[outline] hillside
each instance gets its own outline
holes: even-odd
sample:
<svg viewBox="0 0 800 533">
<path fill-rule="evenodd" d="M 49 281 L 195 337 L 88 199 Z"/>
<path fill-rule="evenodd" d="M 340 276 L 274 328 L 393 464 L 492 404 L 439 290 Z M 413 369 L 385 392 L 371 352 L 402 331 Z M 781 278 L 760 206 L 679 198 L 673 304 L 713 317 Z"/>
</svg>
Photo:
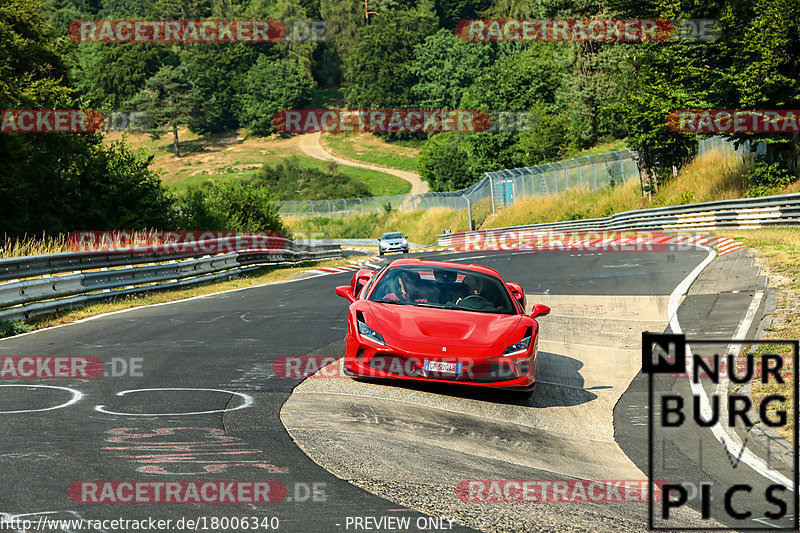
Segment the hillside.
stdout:
<svg viewBox="0 0 800 533">
<path fill-rule="evenodd" d="M 490 209 L 485 205 L 474 206 L 473 215 L 482 229 L 565 220 L 603 217 L 630 210 L 744 197 L 748 193 L 747 167 L 738 156 L 726 154 L 716 149 L 699 156 L 680 170 L 677 177 L 671 180 L 652 196 L 652 201 L 642 198 L 638 181 L 630 180 L 622 186 L 593 192 L 575 189 L 556 195 L 526 197 L 493 215 L 489 214 Z M 393 212 L 388 214 L 324 218 L 290 218 L 285 221 L 293 231 L 331 238 L 352 238 L 375 237 L 384 231 L 403 231 L 413 243 L 431 244 L 444 229 L 463 231 L 468 229 L 466 212 L 437 209 L 426 212 Z M 775 192 L 800 192 L 800 182 L 796 182 Z"/>
</svg>

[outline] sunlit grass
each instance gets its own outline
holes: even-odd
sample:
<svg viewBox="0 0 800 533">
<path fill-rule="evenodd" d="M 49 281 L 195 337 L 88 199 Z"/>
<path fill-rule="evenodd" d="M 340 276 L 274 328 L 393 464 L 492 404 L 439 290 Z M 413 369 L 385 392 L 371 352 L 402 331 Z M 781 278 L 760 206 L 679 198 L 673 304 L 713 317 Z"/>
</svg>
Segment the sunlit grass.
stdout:
<svg viewBox="0 0 800 533">
<path fill-rule="evenodd" d="M 46 254 L 68 251 L 66 240 L 63 235 L 55 236 L 42 235 L 32 236 L 24 235 L 21 237 L 12 238 L 5 235 L 0 243 L 0 258 L 4 258 Z"/>
<path fill-rule="evenodd" d="M 408 146 L 403 146 L 396 143 L 389 143 L 374 135 L 366 133 L 357 133 L 343 134 L 329 134 L 321 136 L 320 142 L 329 152 L 342 158 L 369 164 L 413 172 L 417 171 L 416 164 L 419 153 L 419 149 Z"/>
</svg>

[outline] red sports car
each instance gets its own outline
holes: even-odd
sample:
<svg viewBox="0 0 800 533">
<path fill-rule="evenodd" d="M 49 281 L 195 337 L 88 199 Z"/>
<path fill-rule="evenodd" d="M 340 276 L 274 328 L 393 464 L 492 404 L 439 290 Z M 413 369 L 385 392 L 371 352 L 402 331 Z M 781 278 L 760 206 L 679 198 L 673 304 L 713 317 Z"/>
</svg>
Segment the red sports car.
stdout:
<svg viewBox="0 0 800 533">
<path fill-rule="evenodd" d="M 379 272 L 367 269 L 357 271 L 349 286 L 336 287 L 336 293 L 350 301 L 344 363 L 346 373 L 361 378 L 384 378 L 475 385 L 531 391 L 536 377 L 538 335 L 539 327 L 535 318 L 550 313 L 549 307 L 535 304 L 530 315 L 525 314 L 525 296 L 520 284 L 505 282 L 495 270 L 483 266 L 414 259 L 402 259 L 393 262 Z"/>
</svg>

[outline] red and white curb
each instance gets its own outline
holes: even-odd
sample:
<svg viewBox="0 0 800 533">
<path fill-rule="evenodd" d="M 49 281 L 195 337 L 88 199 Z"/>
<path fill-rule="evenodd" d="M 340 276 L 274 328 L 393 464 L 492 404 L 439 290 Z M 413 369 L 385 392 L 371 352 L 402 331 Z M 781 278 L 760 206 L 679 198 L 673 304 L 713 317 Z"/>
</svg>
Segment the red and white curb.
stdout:
<svg viewBox="0 0 800 533">
<path fill-rule="evenodd" d="M 653 245 L 667 246 L 672 245 L 700 245 L 707 246 L 715 250 L 719 257 L 744 248 L 742 243 L 730 238 L 711 236 L 667 236 L 661 235 L 656 237 L 642 237 L 631 239 L 600 239 L 539 241 L 504 244 L 498 245 L 496 240 L 492 240 L 491 244 L 480 244 L 476 243 L 463 246 L 455 246 L 410 250 L 410 253 L 439 252 L 510 251 L 567 251 L 574 252 L 586 248 L 587 252 L 604 252 L 625 251 L 624 246 L 632 246 L 645 247 Z M 379 268 L 377 262 L 381 259 L 375 255 L 352 260 L 350 265 L 335 267 L 323 267 L 306 271 L 306 273 L 316 273 L 320 275 L 355 271 L 361 268 Z M 364 251 L 373 252 L 369 249 L 349 248 Z"/>
</svg>

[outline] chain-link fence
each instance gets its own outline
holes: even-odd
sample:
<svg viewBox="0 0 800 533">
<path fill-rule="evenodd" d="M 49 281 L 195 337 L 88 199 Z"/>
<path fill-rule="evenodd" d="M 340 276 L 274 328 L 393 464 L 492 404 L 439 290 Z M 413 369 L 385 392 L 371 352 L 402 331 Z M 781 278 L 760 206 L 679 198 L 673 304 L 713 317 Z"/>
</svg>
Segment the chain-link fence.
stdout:
<svg viewBox="0 0 800 533">
<path fill-rule="evenodd" d="M 492 211 L 514 203 L 519 197 L 559 193 L 571 188 L 594 190 L 618 183 L 623 183 L 632 178 L 638 178 L 637 154 L 628 149 L 586 156 L 540 165 L 484 173 L 481 179 L 470 187 L 459 191 L 346 199 L 307 201 L 284 201 L 279 203 L 279 213 L 284 216 L 329 216 L 355 214 L 379 213 L 391 210 L 411 211 L 435 208 L 464 209 L 471 210 L 473 205 L 484 200 L 491 203 Z"/>
<path fill-rule="evenodd" d="M 755 144 L 755 151 L 749 140 L 736 147 L 734 142 L 728 138 L 721 136 L 714 136 L 707 138 L 698 140 L 698 154 L 702 154 L 711 150 L 720 149 L 727 152 L 736 154 L 743 158 L 750 159 L 762 156 L 766 153 L 766 142 L 760 141 Z"/>
</svg>

